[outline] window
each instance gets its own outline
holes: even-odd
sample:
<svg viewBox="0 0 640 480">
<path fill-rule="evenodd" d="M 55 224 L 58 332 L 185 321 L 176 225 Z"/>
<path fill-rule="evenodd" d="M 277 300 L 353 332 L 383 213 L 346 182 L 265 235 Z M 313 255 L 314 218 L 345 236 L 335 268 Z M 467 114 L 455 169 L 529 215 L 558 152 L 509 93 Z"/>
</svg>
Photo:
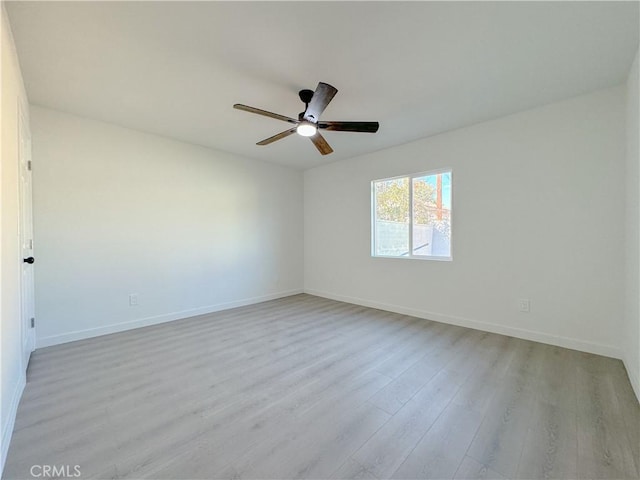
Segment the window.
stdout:
<svg viewBox="0 0 640 480">
<path fill-rule="evenodd" d="M 451 218 L 452 196 L 452 170 L 436 171 L 372 181 L 372 256 L 451 260 Z"/>
</svg>

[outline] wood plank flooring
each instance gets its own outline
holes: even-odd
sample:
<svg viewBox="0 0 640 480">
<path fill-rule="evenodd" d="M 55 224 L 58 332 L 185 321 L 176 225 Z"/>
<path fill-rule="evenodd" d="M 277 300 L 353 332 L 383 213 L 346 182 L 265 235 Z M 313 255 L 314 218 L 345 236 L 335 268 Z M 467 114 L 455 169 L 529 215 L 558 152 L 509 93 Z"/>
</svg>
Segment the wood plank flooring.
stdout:
<svg viewBox="0 0 640 480">
<path fill-rule="evenodd" d="M 298 296 L 34 351 L 4 474 L 5 479 L 31 478 L 31 465 L 80 466 L 81 478 L 236 479 L 295 479 L 560 478 L 638 478 L 640 466 L 640 409 L 620 361 L 536 343 L 305 295 Z"/>
</svg>

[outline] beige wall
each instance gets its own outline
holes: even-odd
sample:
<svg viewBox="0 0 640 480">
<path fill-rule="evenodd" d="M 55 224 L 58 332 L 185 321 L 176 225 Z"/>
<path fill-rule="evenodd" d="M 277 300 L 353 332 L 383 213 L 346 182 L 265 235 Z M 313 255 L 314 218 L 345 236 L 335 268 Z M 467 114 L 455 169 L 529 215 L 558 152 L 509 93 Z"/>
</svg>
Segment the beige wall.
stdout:
<svg viewBox="0 0 640 480">
<path fill-rule="evenodd" d="M 34 168 L 34 226 L 37 243 L 36 293 L 37 343 L 39 347 L 194 315 L 301 292 L 303 279 L 302 171 L 253 160 L 32 105 L 31 116 Z M 129 294 L 138 294 L 138 306 L 129 306 Z"/>
<path fill-rule="evenodd" d="M 1 361 L 0 415 L 2 430 L 0 472 L 3 467 L 14 423 L 16 410 L 25 381 L 25 373 L 21 358 L 20 289 L 20 252 L 18 222 L 19 216 L 18 191 L 18 104 L 22 103 L 28 115 L 28 104 L 18 61 L 3 2 L 1 25 L 1 113 L 0 216 L 1 241 L 0 268 L 0 339 Z"/>
<path fill-rule="evenodd" d="M 615 87 L 464 128 L 378 152 L 305 171 L 305 290 L 313 293 L 438 320 L 608 355 L 621 358 L 624 275 L 624 226 L 625 88 Z M 453 168 L 452 262 L 379 258 L 371 258 L 371 180 L 427 171 L 445 167 Z M 531 299 L 531 313 L 518 312 L 519 298 Z"/>
</svg>

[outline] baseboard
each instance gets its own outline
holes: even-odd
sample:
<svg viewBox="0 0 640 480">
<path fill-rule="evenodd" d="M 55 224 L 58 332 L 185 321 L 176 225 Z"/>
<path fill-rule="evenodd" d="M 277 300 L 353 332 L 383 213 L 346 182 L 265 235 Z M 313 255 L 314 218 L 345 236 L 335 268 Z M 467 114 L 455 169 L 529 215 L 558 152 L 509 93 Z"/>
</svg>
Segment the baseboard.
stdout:
<svg viewBox="0 0 640 480">
<path fill-rule="evenodd" d="M 623 359 L 623 362 L 628 376 L 632 387 L 637 399 L 640 404 L 640 380 L 639 373 L 637 368 L 630 368 L 631 364 L 625 355 Z"/>
<path fill-rule="evenodd" d="M 308 294 L 354 304 L 412 316 L 474 329 L 538 342 L 604 356 L 621 359 L 623 354 L 618 347 L 590 342 L 572 338 L 551 335 L 546 333 L 485 322 L 477 320 L 411 308 L 354 297 L 346 296 L 328 292 L 305 288 L 304 292 Z"/>
<path fill-rule="evenodd" d="M 9 407 L 8 418 L 7 422 L 3 427 L 1 440 L 0 475 L 1 476 L 3 472 L 14 427 L 19 403 L 26 384 L 26 376 L 24 371 L 20 376 L 13 393 Z"/>
<path fill-rule="evenodd" d="M 192 309 L 150 317 L 112 324 L 106 326 L 70 332 L 58 335 L 38 338 L 36 342 L 36 348 L 41 348 L 85 339 L 163 323 L 186 318 L 244 306 L 285 297 L 297 294 L 303 293 L 303 289 L 295 289 L 257 297 L 250 298 Z"/>
</svg>

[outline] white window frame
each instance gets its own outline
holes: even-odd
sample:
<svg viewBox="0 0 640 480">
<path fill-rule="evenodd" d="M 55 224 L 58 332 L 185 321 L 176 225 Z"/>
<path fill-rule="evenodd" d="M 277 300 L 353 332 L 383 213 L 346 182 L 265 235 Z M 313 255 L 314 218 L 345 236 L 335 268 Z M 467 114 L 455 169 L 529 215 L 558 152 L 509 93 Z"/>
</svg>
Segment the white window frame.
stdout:
<svg viewBox="0 0 640 480">
<path fill-rule="evenodd" d="M 377 179 L 371 181 L 371 257 L 376 258 L 401 259 L 434 260 L 437 261 L 453 261 L 453 210 L 454 206 L 453 171 L 452 167 L 444 167 L 438 169 L 411 174 L 402 175 Z M 450 256 L 418 255 L 413 255 L 413 180 L 420 177 L 436 175 L 443 173 L 449 173 L 451 177 L 451 197 L 450 220 L 451 224 L 450 229 Z M 409 215 L 410 219 L 409 224 L 409 253 L 403 256 L 381 255 L 376 254 L 376 237 L 375 233 L 376 229 L 376 204 L 375 185 L 377 182 L 403 179 L 409 179 Z"/>
</svg>

